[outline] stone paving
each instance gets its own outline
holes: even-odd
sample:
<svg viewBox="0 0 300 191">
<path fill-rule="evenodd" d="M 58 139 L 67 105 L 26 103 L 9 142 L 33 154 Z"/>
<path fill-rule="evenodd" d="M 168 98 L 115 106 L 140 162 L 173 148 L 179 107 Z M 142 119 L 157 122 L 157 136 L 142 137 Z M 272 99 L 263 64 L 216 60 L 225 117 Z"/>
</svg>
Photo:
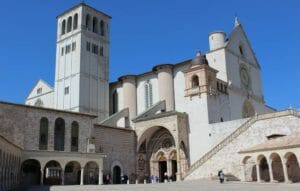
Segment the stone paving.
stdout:
<svg viewBox="0 0 300 191">
<path fill-rule="evenodd" d="M 126 185 L 102 185 L 98 186 L 94 185 L 80 186 L 63 186 L 41 187 L 33 187 L 29 189 L 20 189 L 23 191 L 103 191 L 121 191 L 119 190 L 126 191 L 158 191 L 156 190 L 164 191 L 162 190 L 169 191 L 193 191 L 197 190 L 202 191 L 300 191 L 300 183 L 295 184 L 273 183 L 253 183 L 231 182 L 225 182 L 223 185 L 216 181 L 196 180 L 198 181 L 187 181 L 172 183 L 150 184 L 140 184 L 134 185 L 136 184 Z"/>
</svg>

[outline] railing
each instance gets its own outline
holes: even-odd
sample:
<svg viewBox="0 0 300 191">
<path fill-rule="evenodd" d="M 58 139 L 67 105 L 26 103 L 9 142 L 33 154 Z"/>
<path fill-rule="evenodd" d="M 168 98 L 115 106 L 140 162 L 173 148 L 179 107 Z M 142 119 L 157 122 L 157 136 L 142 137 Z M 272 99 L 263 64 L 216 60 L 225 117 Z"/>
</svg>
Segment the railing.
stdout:
<svg viewBox="0 0 300 191">
<path fill-rule="evenodd" d="M 251 125 L 255 123 L 256 121 L 278 117 L 290 115 L 293 115 L 300 118 L 300 110 L 288 109 L 290 110 L 285 110 L 283 111 L 265 114 L 256 115 L 248 120 L 244 123 L 232 133 L 224 139 L 198 160 L 192 165 L 191 166 L 188 171 L 183 177 L 184 178 L 185 178 L 195 171 L 198 168 L 211 158 L 216 154 L 223 148 L 229 144 L 231 142 L 237 137 L 251 127 Z"/>
</svg>

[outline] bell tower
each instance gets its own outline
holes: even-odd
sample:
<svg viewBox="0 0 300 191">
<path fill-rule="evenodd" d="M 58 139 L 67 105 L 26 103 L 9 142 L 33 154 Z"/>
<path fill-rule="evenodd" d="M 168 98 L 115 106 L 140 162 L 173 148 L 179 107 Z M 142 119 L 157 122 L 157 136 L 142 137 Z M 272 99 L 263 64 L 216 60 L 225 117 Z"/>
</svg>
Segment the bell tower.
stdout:
<svg viewBox="0 0 300 191">
<path fill-rule="evenodd" d="M 111 17 L 104 13 L 89 6 L 84 3 L 80 4 L 64 12 L 57 17 L 57 36 L 56 55 L 55 84 L 54 108 L 59 109 L 93 114 L 98 116 L 100 120 L 108 117 L 109 113 L 109 50 L 110 40 L 109 26 Z"/>
</svg>

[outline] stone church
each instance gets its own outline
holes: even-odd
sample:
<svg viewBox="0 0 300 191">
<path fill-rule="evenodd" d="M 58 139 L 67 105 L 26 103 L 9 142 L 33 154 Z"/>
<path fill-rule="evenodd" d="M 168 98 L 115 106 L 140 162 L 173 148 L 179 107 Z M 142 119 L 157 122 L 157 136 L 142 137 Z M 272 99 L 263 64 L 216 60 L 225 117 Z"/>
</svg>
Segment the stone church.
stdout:
<svg viewBox="0 0 300 191">
<path fill-rule="evenodd" d="M 80 3 L 57 16 L 57 33 L 55 79 L 54 87 L 42 80 L 38 81 L 26 97 L 25 105 L 5 102 L 0 102 L 0 190 L 30 185 L 43 184 L 51 185 L 56 184 L 104 184 L 109 183 L 120 184 L 122 176 L 128 175 L 128 183 L 136 183 L 149 182 L 149 176 L 158 176 L 158 181 L 163 182 L 165 173 L 173 181 L 207 178 L 215 178 L 218 171 L 222 169 L 228 179 L 243 181 L 300 182 L 299 162 L 300 158 L 300 112 L 290 108 L 283 111 L 277 111 L 265 105 L 261 79 L 261 67 L 258 61 L 242 26 L 236 17 L 231 33 L 227 35 L 222 31 L 215 31 L 208 34 L 209 51 L 203 54 L 198 50 L 191 59 L 178 63 L 165 63 L 154 66 L 152 70 L 141 74 L 130 74 L 122 76 L 115 82 L 109 82 L 110 16 L 84 3 Z"/>
</svg>

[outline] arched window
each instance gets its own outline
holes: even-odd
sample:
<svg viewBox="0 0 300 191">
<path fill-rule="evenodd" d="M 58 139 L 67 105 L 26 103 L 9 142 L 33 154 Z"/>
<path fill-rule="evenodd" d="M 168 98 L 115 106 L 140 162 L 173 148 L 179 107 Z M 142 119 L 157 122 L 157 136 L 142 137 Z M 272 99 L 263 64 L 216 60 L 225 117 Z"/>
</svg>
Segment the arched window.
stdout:
<svg viewBox="0 0 300 191">
<path fill-rule="evenodd" d="M 114 90 L 113 94 L 112 95 L 112 103 L 113 101 L 112 106 L 112 113 L 114 113 L 118 112 L 118 94 L 117 90 Z"/>
<path fill-rule="evenodd" d="M 55 122 L 54 140 L 54 150 L 59 151 L 64 151 L 64 141 L 65 137 L 64 139 L 65 133 L 65 121 L 61 118 L 57 118 Z"/>
<path fill-rule="evenodd" d="M 78 143 L 79 131 L 79 127 L 78 122 L 74 121 L 73 123 L 72 121 L 71 130 L 71 152 L 77 152 L 78 150 Z"/>
<path fill-rule="evenodd" d="M 40 124 L 40 130 L 39 145 L 39 149 L 42 150 L 47 150 L 48 140 L 48 119 L 44 117 L 42 119 L 41 117 Z"/>
<path fill-rule="evenodd" d="M 72 16 L 68 17 L 67 26 L 67 32 L 70 32 L 72 29 L 72 17 L 70 17 Z"/>
<path fill-rule="evenodd" d="M 86 16 L 85 26 L 86 24 L 86 29 L 89 30 L 90 30 L 90 16 L 88 13 Z"/>
<path fill-rule="evenodd" d="M 199 79 L 197 75 L 194 75 L 192 78 L 192 88 L 198 87 L 199 85 Z"/>
<path fill-rule="evenodd" d="M 78 25 L 78 15 L 77 12 L 74 16 L 74 19 L 73 30 L 77 29 Z"/>
<path fill-rule="evenodd" d="M 150 108 L 153 104 L 153 96 L 152 89 L 152 85 L 148 79 L 145 83 L 144 88 L 145 86 L 145 105 L 146 109 Z"/>
<path fill-rule="evenodd" d="M 105 24 L 103 20 L 101 20 L 100 23 L 100 32 L 101 36 L 105 36 Z"/>
<path fill-rule="evenodd" d="M 67 21 L 63 20 L 61 28 L 61 35 L 64 35 L 65 33 L 66 26 L 66 22 Z"/>
<path fill-rule="evenodd" d="M 98 33 L 98 20 L 95 16 L 93 19 L 93 30 L 91 30 L 95 33 Z"/>
</svg>

